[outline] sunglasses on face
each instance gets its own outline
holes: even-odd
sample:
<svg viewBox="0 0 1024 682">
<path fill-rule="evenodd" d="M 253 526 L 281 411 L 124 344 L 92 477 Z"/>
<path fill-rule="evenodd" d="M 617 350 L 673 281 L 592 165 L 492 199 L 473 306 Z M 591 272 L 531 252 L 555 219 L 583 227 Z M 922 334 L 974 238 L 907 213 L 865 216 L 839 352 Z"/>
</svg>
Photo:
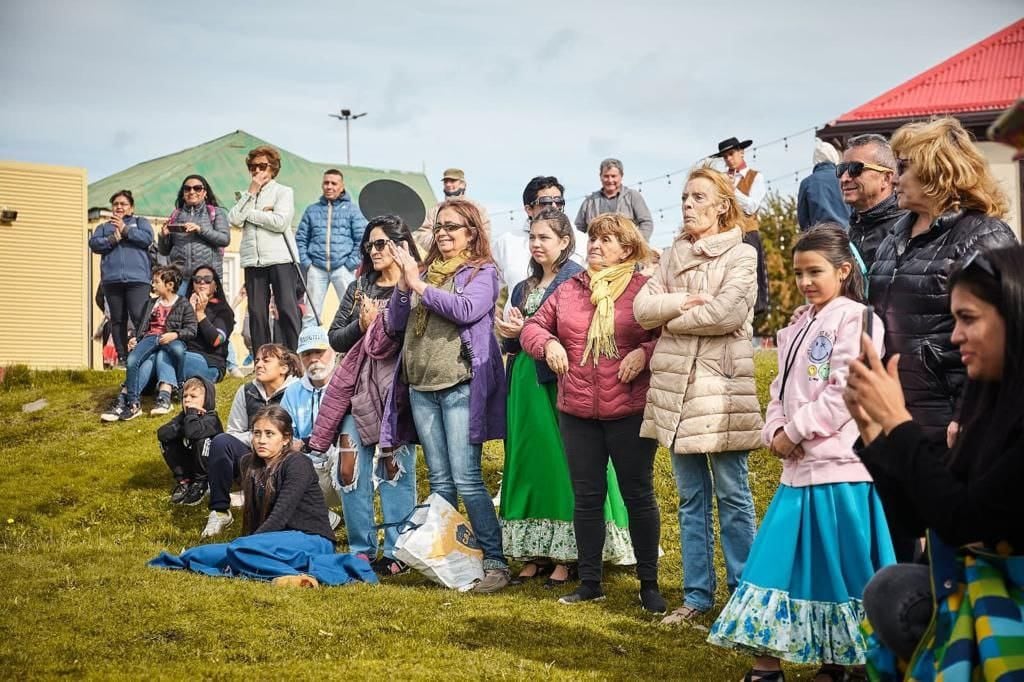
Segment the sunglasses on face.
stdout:
<svg viewBox="0 0 1024 682">
<path fill-rule="evenodd" d="M 205 191 L 205 186 L 201 185 L 183 185 L 182 189 L 184 193 L 194 192 L 197 193 Z"/>
<path fill-rule="evenodd" d="M 563 197 L 539 197 L 533 201 L 533 205 L 542 207 L 543 208 L 552 207 L 563 208 L 566 202 Z"/>
<path fill-rule="evenodd" d="M 371 254 L 374 250 L 382 252 L 385 250 L 390 241 L 386 239 L 378 239 L 365 243 L 364 250 L 367 254 Z"/>
<path fill-rule="evenodd" d="M 837 178 L 841 178 L 844 174 L 848 174 L 852 178 L 858 177 L 866 170 L 873 170 L 879 172 L 893 172 L 893 169 L 874 164 L 856 161 L 846 162 L 841 163 L 836 166 L 836 172 Z"/>
<path fill-rule="evenodd" d="M 909 159 L 899 158 L 897 160 L 896 174 L 899 176 L 904 174 L 909 167 L 911 163 Z"/>
<path fill-rule="evenodd" d="M 192 281 L 197 284 L 212 284 L 214 281 L 214 277 L 211 275 L 196 275 L 192 277 Z"/>
<path fill-rule="evenodd" d="M 253 163 L 247 164 L 249 171 L 266 171 L 269 167 L 269 163 L 263 162 L 261 163 Z"/>
<path fill-rule="evenodd" d="M 451 233 L 463 229 L 467 229 L 469 226 L 453 223 L 441 223 L 433 225 L 433 233 L 436 234 L 442 230 L 447 233 Z"/>
</svg>

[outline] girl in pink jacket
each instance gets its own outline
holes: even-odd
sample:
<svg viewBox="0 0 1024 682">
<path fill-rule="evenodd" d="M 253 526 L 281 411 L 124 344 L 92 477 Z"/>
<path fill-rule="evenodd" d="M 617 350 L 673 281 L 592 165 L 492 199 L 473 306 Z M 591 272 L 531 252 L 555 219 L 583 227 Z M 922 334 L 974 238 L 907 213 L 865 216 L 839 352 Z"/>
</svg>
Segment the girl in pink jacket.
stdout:
<svg viewBox="0 0 1024 682">
<path fill-rule="evenodd" d="M 780 661 L 822 664 L 817 675 L 843 680 L 848 666 L 863 666 L 866 646 L 860 630 L 862 590 L 877 569 L 896 562 L 883 509 L 871 478 L 852 448 L 859 433 L 842 399 L 850 361 L 859 354 L 864 315 L 864 282 L 845 232 L 837 225 L 823 224 L 804 234 L 794 247 L 794 268 L 798 286 L 809 304 L 777 336 L 779 372 L 773 384 L 762 439 L 772 452 L 783 460 L 783 477 L 756 537 L 738 587 L 712 627 L 708 641 L 719 646 L 739 648 L 756 656 L 747 680 L 784 681 Z M 880 319 L 873 315 L 872 339 L 881 354 L 883 331 Z"/>
</svg>

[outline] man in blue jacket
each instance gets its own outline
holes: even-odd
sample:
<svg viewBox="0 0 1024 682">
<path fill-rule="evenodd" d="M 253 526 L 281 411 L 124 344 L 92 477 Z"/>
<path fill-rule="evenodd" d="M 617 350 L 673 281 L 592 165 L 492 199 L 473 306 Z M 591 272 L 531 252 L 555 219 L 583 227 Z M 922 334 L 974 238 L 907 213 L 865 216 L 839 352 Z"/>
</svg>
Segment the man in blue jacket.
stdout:
<svg viewBox="0 0 1024 682">
<path fill-rule="evenodd" d="M 345 189 L 343 174 L 338 169 L 329 169 L 324 174 L 322 184 L 322 195 L 318 202 L 307 207 L 297 228 L 296 243 L 301 267 L 306 274 L 307 300 L 309 304 L 302 326 L 315 324 L 313 309 L 322 317 L 322 308 L 328 285 L 333 284 L 339 301 L 343 298 L 347 287 L 354 277 L 353 273 L 362 258 L 359 249 L 367 221 Z"/>
<path fill-rule="evenodd" d="M 815 138 L 815 149 L 813 155 L 813 173 L 801 181 L 798 190 L 798 226 L 802 233 L 817 224 L 826 222 L 839 224 L 845 229 L 849 229 L 850 209 L 844 202 L 836 170 L 841 158 L 837 149 L 829 143 Z"/>
</svg>

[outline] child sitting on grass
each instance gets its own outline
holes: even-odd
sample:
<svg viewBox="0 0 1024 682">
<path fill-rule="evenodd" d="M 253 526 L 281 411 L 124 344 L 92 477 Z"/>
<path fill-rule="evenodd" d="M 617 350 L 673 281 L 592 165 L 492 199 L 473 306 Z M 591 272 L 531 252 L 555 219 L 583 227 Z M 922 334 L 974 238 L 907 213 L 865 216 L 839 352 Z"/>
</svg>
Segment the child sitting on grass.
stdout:
<svg viewBox="0 0 1024 682">
<path fill-rule="evenodd" d="M 223 426 L 216 412 L 215 388 L 211 382 L 202 377 L 192 377 L 185 382 L 182 388 L 182 411 L 156 432 L 163 456 L 177 483 L 170 496 L 171 503 L 192 506 L 198 504 L 208 493 L 207 464 L 211 442 L 214 436 L 223 432 Z"/>
<path fill-rule="evenodd" d="M 327 510 L 313 465 L 309 458 L 293 448 L 293 430 L 291 417 L 279 405 L 269 405 L 257 413 L 251 426 L 253 453 L 245 457 L 243 478 L 244 502 L 244 535 L 231 542 L 197 546 L 177 556 L 164 552 L 148 563 L 151 567 L 189 570 L 215 576 L 238 576 L 288 585 L 315 587 L 321 584 L 340 585 L 355 581 L 378 582 L 367 560 L 354 554 L 335 554 L 335 536 L 328 522 Z"/>
<path fill-rule="evenodd" d="M 134 339 L 129 340 L 126 377 L 121 391 L 109 409 L 101 415 L 101 419 L 108 422 L 129 420 L 141 415 L 140 394 L 156 368 L 158 372 L 158 396 L 151 414 L 167 414 L 171 408 L 171 392 L 179 381 L 176 370 L 167 375 L 160 375 L 165 367 L 174 367 L 176 363 L 156 363 L 156 354 L 163 352 L 171 344 L 182 344 L 196 336 L 198 325 L 195 313 L 189 301 L 176 293 L 181 281 L 181 272 L 173 266 L 159 266 L 153 270 L 152 287 L 157 296 L 149 301 L 142 317 L 143 322 Z"/>
</svg>

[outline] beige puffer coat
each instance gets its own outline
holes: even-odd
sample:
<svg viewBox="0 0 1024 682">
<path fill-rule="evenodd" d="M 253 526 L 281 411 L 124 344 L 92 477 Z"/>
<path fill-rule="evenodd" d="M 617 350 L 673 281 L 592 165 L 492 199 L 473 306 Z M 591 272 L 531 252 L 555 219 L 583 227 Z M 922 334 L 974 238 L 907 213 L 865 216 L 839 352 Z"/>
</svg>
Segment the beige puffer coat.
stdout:
<svg viewBox="0 0 1024 682">
<path fill-rule="evenodd" d="M 749 450 L 761 446 L 760 433 L 763 423 L 754 380 L 752 337 L 753 307 L 757 293 L 755 248 L 743 243 L 740 227 L 692 242 L 683 235 L 662 255 L 660 266 L 634 301 L 634 316 L 643 327 L 651 329 L 664 326 L 650 363 L 652 374 L 640 436 L 657 439 L 660 444 L 679 454 L 714 453 Z M 681 313 L 681 305 L 694 294 L 701 294 L 711 300 Z"/>
</svg>

